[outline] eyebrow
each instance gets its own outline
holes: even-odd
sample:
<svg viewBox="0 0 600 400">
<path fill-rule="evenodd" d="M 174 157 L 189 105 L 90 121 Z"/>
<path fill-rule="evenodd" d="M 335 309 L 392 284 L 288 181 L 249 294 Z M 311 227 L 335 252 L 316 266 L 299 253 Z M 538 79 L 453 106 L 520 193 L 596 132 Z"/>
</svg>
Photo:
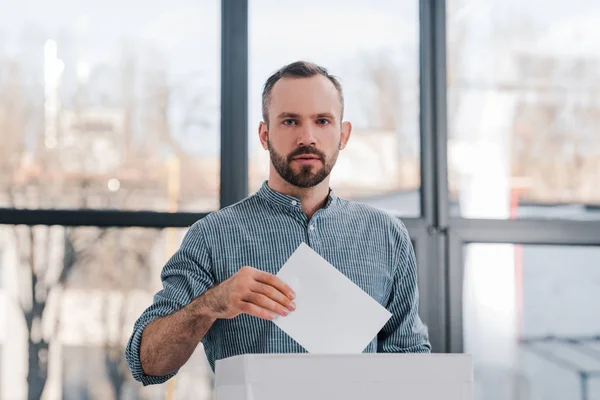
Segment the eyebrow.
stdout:
<svg viewBox="0 0 600 400">
<path fill-rule="evenodd" d="M 300 115 L 295 113 L 285 112 L 283 112 L 279 114 L 277 118 L 280 119 L 284 119 L 293 118 L 297 119 L 300 118 Z"/>
<path fill-rule="evenodd" d="M 287 112 L 283 112 L 278 115 L 278 119 L 289 119 L 287 118 L 299 119 L 301 115 L 294 113 Z M 311 117 L 316 118 L 324 118 L 335 119 L 334 115 L 330 113 L 319 113 L 311 116 Z"/>
</svg>

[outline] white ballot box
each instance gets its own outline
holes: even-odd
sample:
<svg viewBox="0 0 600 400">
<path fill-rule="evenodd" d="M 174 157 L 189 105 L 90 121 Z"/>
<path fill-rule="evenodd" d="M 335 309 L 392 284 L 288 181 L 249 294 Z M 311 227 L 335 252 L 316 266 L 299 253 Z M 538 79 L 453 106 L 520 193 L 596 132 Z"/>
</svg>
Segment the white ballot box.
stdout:
<svg viewBox="0 0 600 400">
<path fill-rule="evenodd" d="M 341 355 L 289 354 L 265 354 L 263 355 L 243 355 L 217 361 L 215 382 L 216 400 L 380 400 L 474 400 L 472 356 L 460 354 L 363 354 Z"/>
</svg>

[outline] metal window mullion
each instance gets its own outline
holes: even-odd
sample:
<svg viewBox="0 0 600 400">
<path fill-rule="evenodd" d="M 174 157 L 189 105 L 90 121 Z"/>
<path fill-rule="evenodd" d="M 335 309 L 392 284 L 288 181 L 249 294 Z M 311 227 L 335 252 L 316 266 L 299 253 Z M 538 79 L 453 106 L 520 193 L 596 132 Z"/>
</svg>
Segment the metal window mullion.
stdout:
<svg viewBox="0 0 600 400">
<path fill-rule="evenodd" d="M 486 220 L 457 218 L 451 220 L 450 229 L 466 243 L 515 243 L 533 245 L 592 245 L 600 246 L 600 221 L 545 220 Z"/>
<path fill-rule="evenodd" d="M 220 185 L 220 204 L 222 208 L 240 201 L 248 195 L 248 49 L 248 0 L 229 1 L 221 0 L 221 7 L 222 12 L 221 19 L 221 140 Z"/>
<path fill-rule="evenodd" d="M 448 219 L 448 196 L 446 143 L 447 139 L 446 108 L 446 83 L 445 2 L 436 0 L 420 0 L 419 10 L 420 28 L 419 60 L 420 64 L 420 118 L 421 140 L 421 211 L 425 225 L 426 233 L 418 244 L 418 251 L 424 255 L 419 262 L 419 275 L 421 291 L 421 312 L 429 328 L 431 341 L 435 352 L 448 352 L 447 330 L 448 318 L 446 310 L 448 301 L 446 287 L 447 253 L 446 238 Z"/>
<path fill-rule="evenodd" d="M 443 230 L 447 227 L 449 210 L 447 169 L 447 138 L 446 63 L 446 17 L 444 0 L 420 0 L 420 107 L 422 187 L 421 194 L 422 214 L 434 230 L 439 229 Z"/>
<path fill-rule="evenodd" d="M 185 212 L 175 213 L 144 211 L 91 210 L 66 210 L 44 209 L 35 210 L 25 209 L 0 209 L 0 225 L 27 225 L 31 226 L 38 225 L 84 226 L 109 227 L 130 227 L 163 228 L 167 227 L 186 228 L 190 226 L 195 222 L 205 217 L 208 213 L 193 213 Z"/>
<path fill-rule="evenodd" d="M 448 175 L 447 150 L 448 137 L 447 124 L 447 90 L 446 33 L 446 4 L 445 0 L 433 0 L 433 29 L 434 66 L 433 71 L 435 84 L 434 89 L 435 113 L 434 117 L 435 127 L 434 133 L 435 143 L 435 151 L 433 161 L 435 165 L 436 179 L 436 199 L 437 226 L 443 233 L 448 226 L 449 212 Z"/>
<path fill-rule="evenodd" d="M 448 351 L 454 353 L 460 353 L 464 351 L 463 312 L 463 284 L 464 277 L 463 248 L 464 242 L 460 236 L 451 233 L 448 238 L 448 266 L 446 278 L 447 284 L 447 294 L 448 300 L 446 309 L 449 322 L 447 326 L 447 335 Z"/>
<path fill-rule="evenodd" d="M 434 56 L 435 51 L 433 43 L 434 32 L 433 27 L 433 8 L 432 0 L 419 0 L 419 28 L 420 32 L 419 41 L 419 77 L 420 109 L 421 161 L 421 214 L 429 226 L 434 226 L 436 222 L 435 191 L 435 168 L 434 157 L 436 147 L 434 133 L 435 100 L 434 98 L 435 88 L 434 75 L 430 72 L 433 70 L 435 61 Z"/>
</svg>

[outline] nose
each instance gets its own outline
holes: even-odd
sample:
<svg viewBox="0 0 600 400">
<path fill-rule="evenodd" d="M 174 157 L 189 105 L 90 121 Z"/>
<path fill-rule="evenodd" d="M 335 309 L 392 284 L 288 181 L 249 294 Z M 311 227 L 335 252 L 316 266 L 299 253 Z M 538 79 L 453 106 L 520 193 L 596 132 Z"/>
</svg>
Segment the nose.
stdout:
<svg viewBox="0 0 600 400">
<path fill-rule="evenodd" d="M 314 130 L 312 126 L 304 126 L 300 131 L 300 136 L 298 137 L 298 141 L 297 145 L 300 146 L 314 146 L 316 143 L 315 134 Z"/>
</svg>

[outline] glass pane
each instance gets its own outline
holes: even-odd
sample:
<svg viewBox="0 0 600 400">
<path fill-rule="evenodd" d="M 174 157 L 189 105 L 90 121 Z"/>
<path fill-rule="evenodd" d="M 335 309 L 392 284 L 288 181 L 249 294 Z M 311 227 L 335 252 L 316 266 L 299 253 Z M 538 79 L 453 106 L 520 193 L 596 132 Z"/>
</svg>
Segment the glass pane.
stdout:
<svg viewBox="0 0 600 400">
<path fill-rule="evenodd" d="M 465 351 L 472 354 L 475 362 L 476 400 L 556 400 L 573 399 L 600 400 L 600 307 L 600 271 L 597 261 L 600 256 L 600 247 L 583 247 L 488 244 L 472 244 L 465 247 L 464 310 L 464 329 Z"/>
<path fill-rule="evenodd" d="M 480 2 L 464 0 L 450 0 L 447 7 L 448 49 L 449 184 L 451 195 L 458 204 L 453 214 L 471 218 L 542 218 L 597 219 L 598 213 L 591 212 L 600 205 L 600 138 L 598 128 L 600 121 L 600 82 L 597 29 L 597 18 L 600 13 L 600 3 L 593 0 L 557 1 L 488 0 Z"/>
<path fill-rule="evenodd" d="M 172 3 L 157 1 L 126 1 L 27 0 L 5 6 L 0 14 L 0 159 L 0 207 L 29 208 L 82 208 L 166 211 L 206 211 L 218 209 L 219 166 L 220 42 L 220 0 L 185 0 Z"/>
<path fill-rule="evenodd" d="M 330 73 L 340 78 L 345 97 L 344 119 L 353 123 L 353 131 L 347 148 L 341 151 L 337 164 L 332 173 L 331 185 L 338 195 L 382 208 L 394 214 L 417 217 L 420 213 L 420 165 L 418 69 L 418 4 L 417 0 L 333 1 L 312 0 L 300 2 L 289 0 L 252 1 L 249 8 L 250 40 L 249 62 L 250 66 L 249 135 L 250 147 L 249 186 L 252 193 L 268 178 L 269 153 L 263 150 L 257 135 L 258 124 L 261 119 L 261 94 L 266 79 L 279 68 L 291 62 L 301 60 L 312 61 L 327 68 Z"/>
<path fill-rule="evenodd" d="M 167 400 L 195 399 L 208 400 L 212 395 L 212 373 L 201 345 L 175 378 L 165 384 L 145 387 L 133 380 L 124 357 L 125 346 L 132 331 L 133 324 L 142 311 L 151 304 L 153 295 L 161 287 L 160 272 L 165 262 L 179 247 L 185 230 L 169 228 L 163 230 L 142 228 L 104 229 L 85 227 L 70 228 L 58 227 L 33 227 L 0 225 L 0 247 L 5 253 L 5 285 L 0 290 L 0 325 L 11 329 L 0 329 L 1 365 L 5 366 L 0 377 L 0 398 L 13 399 L 27 398 L 27 392 L 40 399 L 40 390 L 51 399 L 130 400 L 165 400 L 167 391 L 175 395 Z M 28 383 L 27 378 L 29 374 L 38 378 Z M 34 363 L 28 364 L 29 354 L 33 354 Z M 32 324 L 25 323 L 30 316 Z"/>
</svg>

